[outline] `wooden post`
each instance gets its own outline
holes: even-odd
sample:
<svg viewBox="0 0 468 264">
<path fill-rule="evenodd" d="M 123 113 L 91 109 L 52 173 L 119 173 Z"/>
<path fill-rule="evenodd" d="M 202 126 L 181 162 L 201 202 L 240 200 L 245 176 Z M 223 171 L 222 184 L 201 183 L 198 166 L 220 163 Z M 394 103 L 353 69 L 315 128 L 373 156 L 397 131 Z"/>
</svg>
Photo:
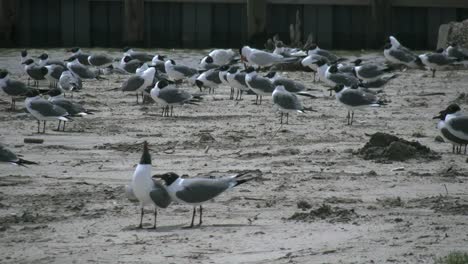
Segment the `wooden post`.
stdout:
<svg viewBox="0 0 468 264">
<path fill-rule="evenodd" d="M 266 34 L 266 14 L 267 0 L 247 0 L 247 25 L 248 39 L 250 44 L 258 47 L 262 47 L 265 42 L 267 37 Z"/>
<path fill-rule="evenodd" d="M 123 42 L 129 45 L 133 45 L 142 46 L 144 41 L 144 0 L 125 0 L 124 8 L 125 18 L 124 24 L 125 26 L 124 31 Z"/>
<path fill-rule="evenodd" d="M 17 28 L 16 22 L 17 20 L 17 4 L 15 0 L 0 0 L 0 42 L 1 42 L 0 46 L 5 47 L 10 47 L 14 46 L 14 36 L 16 32 Z"/>
<path fill-rule="evenodd" d="M 385 0 L 370 0 L 370 10 L 368 34 L 368 47 L 373 48 L 379 49 L 383 47 L 385 42 L 388 38 L 391 28 L 391 1 Z"/>
</svg>

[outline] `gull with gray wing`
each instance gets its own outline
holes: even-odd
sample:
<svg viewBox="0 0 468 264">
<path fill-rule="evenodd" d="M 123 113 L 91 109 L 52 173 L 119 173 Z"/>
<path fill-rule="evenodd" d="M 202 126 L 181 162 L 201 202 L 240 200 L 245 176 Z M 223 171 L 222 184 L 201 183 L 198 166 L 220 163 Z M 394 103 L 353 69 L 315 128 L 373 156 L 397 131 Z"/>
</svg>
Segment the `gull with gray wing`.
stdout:
<svg viewBox="0 0 468 264">
<path fill-rule="evenodd" d="M 138 227 L 143 229 L 144 206 L 154 206 L 154 223 L 153 228 L 156 229 L 157 217 L 157 208 L 167 208 L 172 202 L 171 198 L 164 185 L 157 180 L 153 179 L 151 174 L 152 164 L 151 156 L 149 152 L 148 143 L 144 140 L 143 147 L 143 153 L 133 175 L 130 185 L 126 185 L 126 190 L 127 196 L 137 200 L 139 203 L 141 210 L 140 222 Z"/>
<path fill-rule="evenodd" d="M 199 225 L 201 225 L 203 212 L 202 204 L 239 185 L 254 179 L 255 178 L 250 178 L 244 177 L 246 173 L 242 173 L 222 178 L 182 178 L 175 173 L 170 172 L 160 175 L 155 175 L 154 177 L 160 178 L 165 182 L 167 190 L 172 200 L 182 203 L 192 205 L 193 207 L 193 211 L 191 223 L 189 227 L 193 227 L 196 214 L 196 207 L 199 206 Z"/>
<path fill-rule="evenodd" d="M 25 164 L 38 164 L 38 163 L 31 161 L 26 160 L 21 158 L 3 145 L 1 143 L 0 146 L 0 163 L 8 163 L 21 166 L 25 166 Z"/>
</svg>

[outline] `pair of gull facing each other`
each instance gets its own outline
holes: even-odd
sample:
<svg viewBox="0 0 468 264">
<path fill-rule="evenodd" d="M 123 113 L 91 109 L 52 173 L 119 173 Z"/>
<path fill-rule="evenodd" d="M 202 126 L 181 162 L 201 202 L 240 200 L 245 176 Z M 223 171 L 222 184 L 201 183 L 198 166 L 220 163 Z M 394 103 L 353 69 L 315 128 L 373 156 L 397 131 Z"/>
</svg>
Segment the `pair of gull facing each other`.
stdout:
<svg viewBox="0 0 468 264">
<path fill-rule="evenodd" d="M 144 206 L 154 206 L 154 224 L 153 228 L 156 228 L 157 218 L 157 208 L 166 208 L 174 201 L 185 204 L 193 205 L 193 213 L 191 223 L 189 227 L 193 227 L 196 214 L 196 207 L 199 206 L 199 225 L 202 225 L 202 204 L 216 197 L 222 193 L 235 187 L 241 184 L 254 179 L 253 177 L 246 177 L 246 173 L 241 173 L 234 175 L 217 179 L 211 178 L 183 178 L 172 172 L 152 176 L 152 163 L 147 141 L 143 142 L 143 153 L 133 175 L 131 183 L 126 186 L 126 193 L 129 199 L 139 203 L 141 210 L 139 229 L 143 227 Z M 158 179 L 162 179 L 161 183 Z"/>
</svg>

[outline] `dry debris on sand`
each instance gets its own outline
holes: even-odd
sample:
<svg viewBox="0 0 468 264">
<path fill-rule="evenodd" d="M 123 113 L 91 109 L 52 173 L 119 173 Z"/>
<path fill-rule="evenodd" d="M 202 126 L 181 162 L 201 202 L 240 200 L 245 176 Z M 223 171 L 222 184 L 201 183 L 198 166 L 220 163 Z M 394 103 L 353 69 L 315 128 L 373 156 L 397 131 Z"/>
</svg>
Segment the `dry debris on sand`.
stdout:
<svg viewBox="0 0 468 264">
<path fill-rule="evenodd" d="M 429 160 L 440 159 L 440 155 L 434 152 L 427 147 L 416 141 L 408 141 L 386 133 L 378 132 L 371 135 L 369 142 L 367 142 L 363 148 L 359 149 L 358 154 L 367 160 L 376 160 L 377 162 L 400 161 L 405 161 L 409 159 L 427 159 Z"/>
</svg>

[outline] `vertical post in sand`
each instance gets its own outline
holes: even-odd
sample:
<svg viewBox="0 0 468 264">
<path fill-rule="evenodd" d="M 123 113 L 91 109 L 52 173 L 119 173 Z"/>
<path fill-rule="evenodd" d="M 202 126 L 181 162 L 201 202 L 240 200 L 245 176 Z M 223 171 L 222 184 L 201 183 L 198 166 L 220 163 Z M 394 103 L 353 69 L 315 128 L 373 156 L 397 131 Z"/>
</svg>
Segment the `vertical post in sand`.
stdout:
<svg viewBox="0 0 468 264">
<path fill-rule="evenodd" d="M 139 46 L 143 45 L 144 37 L 144 0 L 125 0 L 124 7 L 125 18 L 124 25 L 124 31 L 123 42 L 129 45 L 134 45 Z"/>
<path fill-rule="evenodd" d="M 263 45 L 266 40 L 266 19 L 267 15 L 266 13 L 267 1 L 265 0 L 247 0 L 247 21 L 248 39 L 250 43 L 254 46 L 259 46 Z"/>
</svg>

